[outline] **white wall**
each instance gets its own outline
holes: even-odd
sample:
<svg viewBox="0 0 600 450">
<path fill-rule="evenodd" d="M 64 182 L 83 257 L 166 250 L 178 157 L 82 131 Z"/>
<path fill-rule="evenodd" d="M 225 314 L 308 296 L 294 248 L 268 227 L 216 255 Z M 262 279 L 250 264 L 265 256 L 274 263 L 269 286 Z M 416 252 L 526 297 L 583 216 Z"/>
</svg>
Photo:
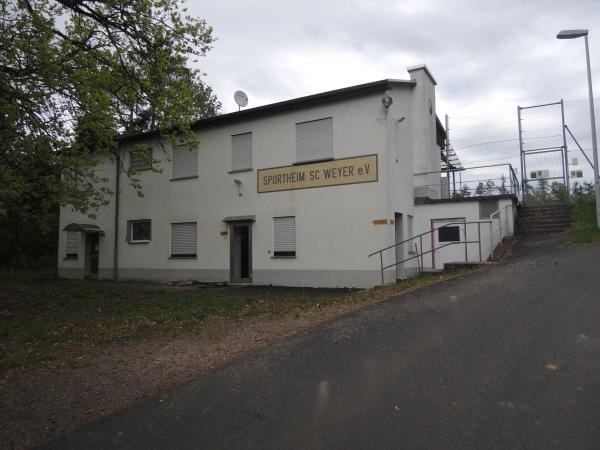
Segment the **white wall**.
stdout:
<svg viewBox="0 0 600 450">
<path fill-rule="evenodd" d="M 430 204 L 416 205 L 415 235 L 432 230 L 432 220 L 464 218 L 465 222 L 481 222 L 480 225 L 473 223 L 466 225 L 467 241 L 479 241 L 478 231 L 481 233 L 481 257 L 483 261 L 487 260 L 498 243 L 498 237 L 497 230 L 501 219 L 480 219 L 479 212 L 479 200 L 473 199 L 468 201 L 450 201 Z M 499 199 L 499 208 L 502 212 L 502 227 L 506 236 L 512 236 L 514 230 L 512 226 L 514 219 L 511 199 Z M 467 244 L 468 262 L 478 262 L 480 258 L 478 243 Z M 424 249 L 429 250 L 433 248 L 432 244 L 433 234 L 428 232 L 422 239 Z M 428 268 L 433 268 L 432 253 L 423 256 L 423 267 Z"/>
<path fill-rule="evenodd" d="M 367 286 L 379 283 L 378 264 L 367 254 L 393 242 L 393 225 L 373 225 L 373 219 L 394 219 L 390 213 L 386 145 L 386 122 L 381 101 L 382 93 L 208 129 L 199 132 L 198 178 L 171 181 L 170 146 L 165 142 L 165 152 L 154 141 L 154 158 L 162 160 L 162 173 L 140 172 L 145 197 L 139 198 L 124 176 L 122 182 L 119 251 L 120 278 L 151 279 L 170 279 L 191 278 L 226 282 L 229 278 L 229 237 L 220 234 L 228 229 L 222 219 L 229 216 L 256 215 L 252 230 L 253 280 L 256 284 L 320 285 L 333 286 Z M 378 182 L 257 194 L 257 169 L 288 165 L 295 163 L 295 123 L 333 116 L 333 144 L 335 159 L 368 154 L 378 154 L 379 178 Z M 170 223 L 181 221 L 198 221 L 198 259 L 169 259 Z M 283 215 L 296 215 L 297 258 L 291 259 L 272 259 L 273 243 L 272 217 Z M 107 232 L 101 240 L 100 268 L 112 267 L 112 226 L 111 206 L 99 212 L 97 221 L 92 221 L 63 207 L 60 224 L 75 222 L 99 223 Z M 253 171 L 229 173 L 231 161 L 231 134 L 253 132 Z M 147 244 L 130 244 L 126 243 L 127 220 L 152 219 L 152 241 Z M 405 166 L 399 172 L 404 180 L 411 180 L 410 168 Z M 60 259 L 59 266 L 69 268 L 74 263 Z M 233 179 L 242 180 L 240 189 Z M 410 210 L 407 203 L 401 210 Z"/>
</svg>

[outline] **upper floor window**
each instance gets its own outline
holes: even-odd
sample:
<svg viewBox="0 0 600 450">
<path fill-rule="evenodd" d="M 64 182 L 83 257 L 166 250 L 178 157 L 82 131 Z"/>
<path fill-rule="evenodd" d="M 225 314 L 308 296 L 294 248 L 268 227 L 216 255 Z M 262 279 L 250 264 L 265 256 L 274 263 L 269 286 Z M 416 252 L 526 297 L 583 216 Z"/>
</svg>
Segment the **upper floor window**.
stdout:
<svg viewBox="0 0 600 450">
<path fill-rule="evenodd" d="M 323 119 L 300 123 L 296 123 L 296 162 L 304 162 L 329 159 L 333 159 L 333 140 L 332 117 Z"/>
<path fill-rule="evenodd" d="M 198 150 L 189 148 L 187 145 L 178 145 L 173 148 L 172 157 L 172 179 L 179 179 L 197 177 L 198 173 Z"/>
<path fill-rule="evenodd" d="M 252 169 L 252 132 L 234 135 L 233 134 L 231 143 L 232 147 L 231 156 L 231 171 L 238 171 Z"/>
<path fill-rule="evenodd" d="M 152 169 L 152 146 L 147 148 L 133 150 L 129 152 L 130 160 L 130 168 L 137 171 Z"/>
</svg>

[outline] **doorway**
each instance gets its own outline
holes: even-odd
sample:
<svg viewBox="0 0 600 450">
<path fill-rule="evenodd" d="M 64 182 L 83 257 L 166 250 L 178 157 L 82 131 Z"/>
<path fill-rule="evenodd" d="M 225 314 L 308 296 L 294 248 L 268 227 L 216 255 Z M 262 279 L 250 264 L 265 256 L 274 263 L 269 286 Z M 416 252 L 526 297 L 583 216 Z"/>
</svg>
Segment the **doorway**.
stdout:
<svg viewBox="0 0 600 450">
<path fill-rule="evenodd" d="M 86 277 L 94 278 L 98 278 L 99 256 L 99 233 L 86 233 L 86 252 L 85 269 Z"/>
<path fill-rule="evenodd" d="M 231 223 L 230 252 L 230 278 L 232 283 L 250 283 L 252 279 L 251 230 L 251 223 Z"/>
<path fill-rule="evenodd" d="M 399 280 L 403 278 L 403 264 L 397 264 L 405 259 L 404 244 L 400 244 L 395 247 L 396 259 L 396 280 Z M 394 221 L 395 227 L 395 243 L 397 244 L 404 241 L 403 216 L 403 214 L 399 213 L 395 213 Z"/>
<path fill-rule="evenodd" d="M 466 233 L 465 218 L 452 218 L 450 219 L 438 219 L 432 220 L 432 225 L 433 229 L 438 229 L 434 233 L 434 269 L 443 271 L 445 263 L 456 262 L 466 262 L 466 256 L 465 251 Z"/>
</svg>

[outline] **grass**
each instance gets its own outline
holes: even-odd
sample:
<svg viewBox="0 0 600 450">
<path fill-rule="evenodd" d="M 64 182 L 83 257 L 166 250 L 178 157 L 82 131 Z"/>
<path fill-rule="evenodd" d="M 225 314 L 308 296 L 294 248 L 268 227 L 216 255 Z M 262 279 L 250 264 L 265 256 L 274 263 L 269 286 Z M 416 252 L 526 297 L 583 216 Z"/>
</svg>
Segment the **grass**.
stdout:
<svg viewBox="0 0 600 450">
<path fill-rule="evenodd" d="M 578 244 L 585 243 L 600 242 L 600 229 L 597 228 L 596 221 L 596 213 L 595 198 L 593 193 L 575 197 L 572 203 L 570 213 L 572 222 L 568 234 L 569 242 Z"/>
<path fill-rule="evenodd" d="M 152 284 L 48 280 L 35 280 L 35 276 L 23 274 L 9 279 L 0 277 L 0 375 L 13 368 L 26 367 L 49 361 L 66 361 L 73 358 L 73 348 L 80 346 L 100 347 L 135 340 L 177 335 L 194 331 L 206 318 L 218 316 L 230 321 L 238 321 L 257 316 L 269 316 L 276 317 L 289 312 L 314 309 L 335 303 L 365 303 L 388 297 L 407 290 L 453 276 L 453 274 L 422 275 L 391 285 L 367 290 L 318 295 L 306 290 L 211 288 L 175 288 Z"/>
</svg>

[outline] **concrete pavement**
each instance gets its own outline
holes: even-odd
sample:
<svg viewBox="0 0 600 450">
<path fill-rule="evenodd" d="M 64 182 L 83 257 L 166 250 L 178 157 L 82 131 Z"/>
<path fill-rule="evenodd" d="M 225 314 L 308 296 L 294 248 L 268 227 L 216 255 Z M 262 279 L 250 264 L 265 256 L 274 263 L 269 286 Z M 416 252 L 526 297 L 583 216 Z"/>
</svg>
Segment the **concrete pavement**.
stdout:
<svg viewBox="0 0 600 450">
<path fill-rule="evenodd" d="M 360 448 L 477 449 L 600 449 L 600 246 L 569 246 L 559 237 L 549 235 L 516 243 L 516 254 L 498 266 L 407 293 L 324 324 L 236 362 L 213 373 L 146 400 L 49 444 L 46 448 L 321 448 L 344 449 Z"/>
</svg>

